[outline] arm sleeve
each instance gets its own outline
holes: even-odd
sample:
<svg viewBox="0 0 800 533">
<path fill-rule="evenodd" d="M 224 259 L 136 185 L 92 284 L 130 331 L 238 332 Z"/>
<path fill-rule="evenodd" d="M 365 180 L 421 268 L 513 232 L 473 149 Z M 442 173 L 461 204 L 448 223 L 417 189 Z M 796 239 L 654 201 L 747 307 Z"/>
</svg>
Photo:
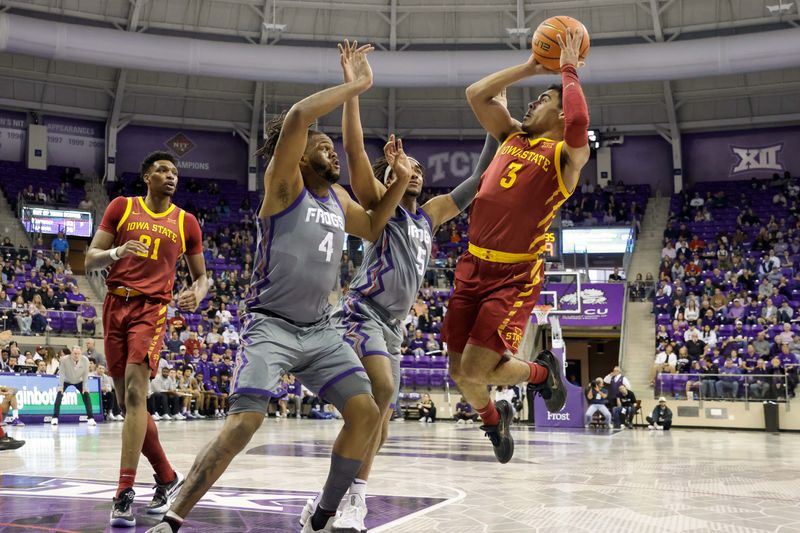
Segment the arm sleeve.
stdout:
<svg viewBox="0 0 800 533">
<path fill-rule="evenodd" d="M 124 214 L 127 207 L 127 198 L 120 196 L 111 201 L 108 206 L 98 227 L 100 229 L 109 233 L 116 234 L 118 225 Z"/>
<path fill-rule="evenodd" d="M 187 212 L 185 217 L 184 226 L 186 245 L 186 255 L 190 256 L 200 254 L 202 253 L 202 232 L 198 222 L 195 216 Z"/>
<path fill-rule="evenodd" d="M 458 185 L 450 194 L 458 209 L 462 211 L 470 205 L 477 193 L 482 175 L 486 170 L 493 159 L 496 152 L 499 146 L 499 142 L 491 135 L 487 134 L 485 141 L 478 163 L 471 176 Z"/>
<path fill-rule="evenodd" d="M 587 105 L 576 70 L 575 66 L 567 64 L 561 68 L 563 89 L 562 98 L 562 106 L 565 116 L 564 139 L 567 145 L 574 148 L 580 148 L 588 144 L 588 135 L 589 117 Z"/>
</svg>

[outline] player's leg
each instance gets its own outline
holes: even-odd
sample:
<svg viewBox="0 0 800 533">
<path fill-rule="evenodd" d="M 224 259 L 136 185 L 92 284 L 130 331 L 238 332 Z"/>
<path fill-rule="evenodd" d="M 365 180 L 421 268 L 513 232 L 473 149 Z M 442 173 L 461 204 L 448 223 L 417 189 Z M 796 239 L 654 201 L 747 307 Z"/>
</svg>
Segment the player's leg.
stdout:
<svg viewBox="0 0 800 533">
<path fill-rule="evenodd" d="M 96 425 L 93 415 L 91 403 L 91 398 L 88 390 L 83 390 L 83 382 L 75 385 L 77 390 L 80 394 L 82 398 L 84 405 L 87 417 L 87 421 L 90 426 Z"/>
<path fill-rule="evenodd" d="M 236 455 L 244 449 L 263 422 L 266 409 L 266 398 L 250 395 L 236 395 L 231 409 L 236 410 L 238 402 L 240 408 L 254 410 L 233 412 L 226 418 L 222 430 L 201 451 L 196 458 L 180 492 L 162 521 L 169 524 L 173 531 L 177 531 L 185 518 L 197 503 L 220 477 Z"/>
<path fill-rule="evenodd" d="M 391 415 L 391 406 L 395 397 L 396 386 L 392 368 L 392 361 L 386 356 L 374 355 L 362 359 L 361 361 L 370 379 L 374 400 L 380 412 L 381 431 L 376 433 L 371 448 L 364 458 L 364 463 L 356 478 L 364 481 L 368 479 L 375 457 L 385 441 L 388 434 L 389 419 Z"/>
<path fill-rule="evenodd" d="M 25 441 L 19 440 L 14 439 L 7 435 L 5 433 L 1 425 L 0 427 L 0 451 L 17 449 L 25 444 Z M 3 418 L 3 410 L 0 405 L 0 420 L 4 419 Z"/>
</svg>

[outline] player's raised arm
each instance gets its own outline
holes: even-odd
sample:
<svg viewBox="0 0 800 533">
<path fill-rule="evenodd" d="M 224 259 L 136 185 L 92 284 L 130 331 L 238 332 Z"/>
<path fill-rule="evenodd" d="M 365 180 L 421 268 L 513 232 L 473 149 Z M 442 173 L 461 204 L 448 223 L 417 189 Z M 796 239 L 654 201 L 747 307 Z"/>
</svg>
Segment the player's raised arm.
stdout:
<svg viewBox="0 0 800 533">
<path fill-rule="evenodd" d="M 345 101 L 342 124 L 344 149 L 346 154 L 351 186 L 358 201 L 366 209 L 373 209 L 386 191 L 386 187 L 374 177 L 370 162 L 364 146 L 363 131 L 361 123 L 358 96 Z M 344 83 L 350 82 L 358 77 L 358 72 L 365 68 L 370 69 L 365 56 L 357 53 L 363 47 L 359 48 L 356 42 L 350 44 L 347 40 L 339 46 L 341 63 L 343 71 Z"/>
<path fill-rule="evenodd" d="M 562 107 L 564 115 L 564 146 L 562 155 L 563 177 L 564 183 L 570 192 L 574 190 L 579 180 L 581 170 L 590 158 L 590 149 L 588 143 L 589 114 L 586 100 L 578 77 L 576 68 L 579 64 L 579 53 L 584 33 L 579 29 L 576 33 L 570 28 L 564 41 L 559 33 L 557 38 L 561 47 L 561 55 L 560 59 L 563 90 L 562 95 Z"/>
<path fill-rule="evenodd" d="M 402 141 L 391 135 L 384 148 L 384 154 L 397 178 L 391 185 L 381 199 L 372 210 L 366 210 L 352 199 L 341 186 L 333 185 L 334 190 L 343 206 L 345 213 L 345 231 L 373 242 L 378 239 L 386 224 L 395 211 L 405 192 L 413 172 L 411 164 L 402 147 Z"/>
<path fill-rule="evenodd" d="M 512 118 L 507 108 L 494 98 L 509 86 L 525 78 L 538 74 L 545 74 L 550 73 L 541 65 L 537 63 L 533 55 L 523 64 L 510 67 L 490 75 L 469 86 L 465 92 L 470 106 L 484 129 L 502 143 L 511 133 L 521 131 L 520 123 Z"/>
<path fill-rule="evenodd" d="M 372 72 L 367 63 L 365 68 L 359 70 L 356 78 L 351 81 L 316 93 L 294 104 L 282 119 L 272 124 L 272 128 L 280 130 L 274 145 L 270 145 L 268 131 L 268 142 L 263 149 L 264 154 L 272 158 L 265 172 L 265 198 L 260 211 L 260 216 L 270 216 L 288 207 L 299 195 L 303 185 L 299 164 L 304 154 L 310 125 L 348 100 L 366 91 L 372 84 Z M 370 46 L 365 46 L 355 52 L 353 56 L 364 56 L 374 49 Z"/>
<path fill-rule="evenodd" d="M 148 246 L 137 240 L 131 240 L 118 247 L 113 247 L 118 224 L 124 215 L 129 200 L 124 197 L 117 197 L 110 203 L 85 255 L 85 271 L 90 271 L 102 269 L 116 261 L 124 257 L 135 255 L 146 258 L 148 253 Z"/>
</svg>

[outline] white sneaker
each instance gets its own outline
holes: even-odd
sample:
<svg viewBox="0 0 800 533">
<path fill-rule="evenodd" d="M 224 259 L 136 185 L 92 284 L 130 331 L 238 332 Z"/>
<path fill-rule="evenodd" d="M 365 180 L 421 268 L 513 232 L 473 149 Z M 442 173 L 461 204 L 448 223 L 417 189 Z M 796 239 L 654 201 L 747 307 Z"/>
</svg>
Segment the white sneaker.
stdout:
<svg viewBox="0 0 800 533">
<path fill-rule="evenodd" d="M 310 518 L 307 520 L 301 532 L 302 533 L 332 533 L 337 530 L 333 529 L 333 524 L 336 518 L 335 516 L 331 516 L 328 520 L 325 526 L 321 529 L 317 530 L 313 529 L 312 522 Z"/>
<path fill-rule="evenodd" d="M 341 513 L 332 524 L 335 531 L 343 530 L 363 533 L 367 531 L 364 522 L 367 512 L 367 508 L 364 500 L 359 494 L 350 494 L 347 498 Z"/>
<path fill-rule="evenodd" d="M 186 420 L 186 416 L 180 413 L 177 414 L 172 417 L 176 420 Z"/>
<path fill-rule="evenodd" d="M 169 421 L 173 419 L 172 418 L 169 414 L 166 414 L 161 416 L 161 420 L 165 420 Z"/>
<path fill-rule="evenodd" d="M 97 424 L 94 418 L 90 418 L 89 420 L 88 418 L 87 425 L 90 427 L 96 427 L 97 425 Z"/>
<path fill-rule="evenodd" d="M 199 419 L 197 418 L 202 418 L 202 417 L 196 409 L 192 414 L 193 414 L 194 418 Z"/>
<path fill-rule="evenodd" d="M 279 411 L 275 413 L 275 417 L 277 418 L 281 418 L 282 416 L 282 415 Z"/>
<path fill-rule="evenodd" d="M 316 509 L 314 504 L 315 498 L 308 498 L 300 515 L 299 522 L 301 526 L 305 526 L 306 523 L 314 513 Z"/>
<path fill-rule="evenodd" d="M 420 423 L 425 423 L 427 421 L 426 417 L 421 417 L 419 420 Z"/>
<path fill-rule="evenodd" d="M 161 420 L 161 416 L 156 412 L 151 415 L 151 418 L 155 421 L 159 421 Z"/>
<path fill-rule="evenodd" d="M 53 426 L 57 426 L 58 424 L 58 418 L 55 418 L 55 417 L 51 419 L 51 425 Z"/>
<path fill-rule="evenodd" d="M 461 419 L 457 420 L 456 424 L 459 425 L 463 425 L 465 424 L 465 420 Z"/>
<path fill-rule="evenodd" d="M 474 420 L 470 419 L 468 419 L 467 422 L 467 424 L 474 424 L 475 422 Z"/>
<path fill-rule="evenodd" d="M 653 430 L 656 428 L 652 425 L 648 425 L 648 430 Z"/>
<path fill-rule="evenodd" d="M 124 418 L 121 413 L 113 416 L 113 413 L 111 419 L 115 421 L 124 421 Z"/>
<path fill-rule="evenodd" d="M 656 430 L 662 430 L 664 429 L 663 426 L 659 425 L 656 424 L 655 427 Z"/>
</svg>

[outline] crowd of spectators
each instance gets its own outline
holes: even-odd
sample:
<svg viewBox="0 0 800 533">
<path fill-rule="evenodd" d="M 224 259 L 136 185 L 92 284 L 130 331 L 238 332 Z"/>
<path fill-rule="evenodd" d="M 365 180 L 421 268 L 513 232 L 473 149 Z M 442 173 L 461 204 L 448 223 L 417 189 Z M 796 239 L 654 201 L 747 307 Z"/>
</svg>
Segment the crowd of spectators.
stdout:
<svg viewBox="0 0 800 533">
<path fill-rule="evenodd" d="M 587 179 L 574 194 L 565 202 L 560 211 L 562 227 L 581 227 L 626 225 L 633 224 L 638 234 L 649 194 L 649 186 L 629 186 L 620 181 L 615 184 L 610 183 L 605 186 L 595 186 Z"/>
<path fill-rule="evenodd" d="M 770 180 L 705 185 L 673 197 L 670 221 L 664 233 L 662 260 L 653 297 L 653 311 L 657 316 L 656 349 L 651 384 L 660 386 L 660 392 L 677 396 L 716 398 L 785 398 L 794 396 L 797 379 L 796 367 L 800 353 L 800 217 L 800 184 L 787 173 L 782 177 L 777 174 Z M 680 378 L 656 379 L 664 373 L 685 374 Z M 634 283 L 634 291 L 645 287 Z"/>
</svg>

